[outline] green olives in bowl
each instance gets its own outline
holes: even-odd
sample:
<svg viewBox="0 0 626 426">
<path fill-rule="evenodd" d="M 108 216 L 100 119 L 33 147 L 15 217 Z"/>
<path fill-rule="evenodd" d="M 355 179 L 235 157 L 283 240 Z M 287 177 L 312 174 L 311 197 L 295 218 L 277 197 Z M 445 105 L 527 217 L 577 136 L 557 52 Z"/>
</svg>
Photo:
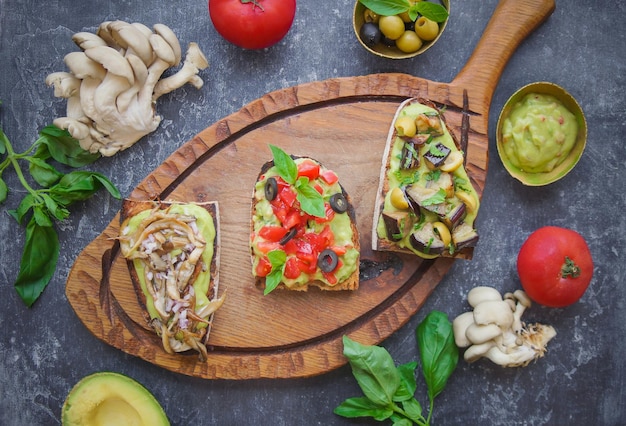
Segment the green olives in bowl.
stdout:
<svg viewBox="0 0 626 426">
<path fill-rule="evenodd" d="M 381 6 L 381 2 L 374 0 L 356 0 L 353 16 L 353 27 L 359 43 L 369 52 L 381 57 L 393 59 L 402 59 L 414 57 L 426 51 L 438 40 L 447 25 L 450 7 L 449 0 L 434 1 L 420 0 L 407 0 L 409 5 L 406 10 L 395 9 Z"/>
<path fill-rule="evenodd" d="M 506 102 L 500 114 L 496 127 L 496 143 L 499 156 L 505 168 L 511 176 L 528 186 L 542 186 L 557 181 L 571 171 L 578 162 L 585 148 L 587 136 L 587 125 L 583 111 L 574 98 L 563 88 L 553 83 L 545 82 L 535 82 L 518 89 Z"/>
</svg>

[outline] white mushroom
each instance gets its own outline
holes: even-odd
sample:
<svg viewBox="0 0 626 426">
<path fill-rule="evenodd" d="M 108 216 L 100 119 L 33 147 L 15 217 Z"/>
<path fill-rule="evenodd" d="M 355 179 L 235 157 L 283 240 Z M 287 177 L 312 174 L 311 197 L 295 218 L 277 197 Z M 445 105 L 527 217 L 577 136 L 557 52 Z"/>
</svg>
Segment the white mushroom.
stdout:
<svg viewBox="0 0 626 426">
<path fill-rule="evenodd" d="M 78 32 L 73 35 L 72 39 L 83 51 L 92 47 L 99 46 L 107 46 L 106 41 L 101 38 L 97 35 L 92 33 L 86 32 Z"/>
<path fill-rule="evenodd" d="M 209 66 L 205 57 L 196 43 L 190 43 L 187 51 L 186 58 L 182 67 L 179 72 L 171 76 L 158 81 L 154 89 L 153 98 L 156 99 L 161 96 L 168 93 L 185 84 L 188 83 L 199 89 L 203 86 L 203 81 L 197 75 L 200 69 L 204 69 Z"/>
<path fill-rule="evenodd" d="M 464 354 L 464 359 L 468 362 L 474 362 L 482 357 L 486 357 L 495 363 L 505 367 L 524 366 L 545 354 L 547 343 L 557 334 L 553 327 L 540 324 L 525 325 L 521 320 L 522 313 L 531 306 L 530 298 L 521 290 L 505 294 L 504 300 L 496 289 L 481 286 L 471 290 L 468 294 L 468 300 L 474 309 L 459 315 L 453 321 L 453 330 L 456 344 L 461 348 L 467 348 Z"/>
<path fill-rule="evenodd" d="M 487 301 L 501 301 L 502 297 L 499 291 L 494 288 L 486 286 L 478 286 L 473 288 L 468 292 L 467 299 L 470 306 L 475 307 L 480 303 Z"/>
<path fill-rule="evenodd" d="M 69 98 L 75 94 L 80 89 L 81 80 L 70 73 L 66 72 L 56 72 L 48 75 L 45 81 L 48 86 L 54 86 L 54 97 Z"/>
<path fill-rule="evenodd" d="M 181 62 L 181 46 L 174 32 L 166 25 L 156 24 L 153 31 L 143 24 L 120 21 L 107 21 L 100 24 L 95 34 L 81 32 L 74 34 L 72 39 L 83 51 L 66 54 L 64 61 L 70 72 L 53 72 L 46 79 L 47 84 L 54 87 L 54 95 L 68 100 L 66 116 L 55 119 L 54 124 L 69 131 L 84 149 L 109 156 L 129 147 L 143 137 L 156 129 L 162 118 L 156 114 L 155 104 L 159 97 L 189 83 L 197 88 L 203 87 L 203 80 L 198 75 L 199 71 L 208 67 L 208 62 L 196 43 L 190 43 L 183 66 L 175 73 L 160 81 L 164 72 Z"/>
</svg>

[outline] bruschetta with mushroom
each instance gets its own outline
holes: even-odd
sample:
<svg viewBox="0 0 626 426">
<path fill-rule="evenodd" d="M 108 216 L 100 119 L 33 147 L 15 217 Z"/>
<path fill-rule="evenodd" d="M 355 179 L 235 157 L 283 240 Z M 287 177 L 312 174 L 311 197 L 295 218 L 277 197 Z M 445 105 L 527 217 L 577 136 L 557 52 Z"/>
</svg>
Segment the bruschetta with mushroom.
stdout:
<svg viewBox="0 0 626 426">
<path fill-rule="evenodd" d="M 374 214 L 372 246 L 374 250 L 412 253 L 424 258 L 451 257 L 471 258 L 478 236 L 474 226 L 480 202 L 464 167 L 464 154 L 460 149 L 454 135 L 446 125 L 443 114 L 432 102 L 409 98 L 399 106 L 390 129 L 382 162 L 380 180 Z"/>
<path fill-rule="evenodd" d="M 161 339 L 164 350 L 171 354 L 195 349 L 202 361 L 207 359 L 207 343 L 214 312 L 224 303 L 225 293 L 218 297 L 219 265 L 219 212 L 217 203 L 185 203 L 124 200 L 122 208 L 120 234 L 118 238 L 122 255 L 126 258 L 135 290 L 145 309 L 147 322 Z"/>
</svg>

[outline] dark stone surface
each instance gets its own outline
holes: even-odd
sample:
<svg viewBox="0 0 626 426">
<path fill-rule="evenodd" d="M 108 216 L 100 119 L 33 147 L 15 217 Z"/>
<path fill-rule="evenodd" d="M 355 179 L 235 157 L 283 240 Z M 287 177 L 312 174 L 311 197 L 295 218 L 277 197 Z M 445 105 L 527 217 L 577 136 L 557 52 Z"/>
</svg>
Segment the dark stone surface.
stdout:
<svg viewBox="0 0 626 426">
<path fill-rule="evenodd" d="M 515 268 L 516 252 L 530 232 L 543 225 L 565 226 L 581 232 L 589 243 L 596 265 L 592 285 L 579 303 L 561 310 L 533 306 L 524 319 L 551 324 L 559 331 L 545 358 L 524 368 L 504 369 L 485 361 L 470 365 L 462 361 L 435 405 L 433 424 L 556 425 L 571 424 L 626 425 L 625 327 L 626 221 L 621 211 L 626 204 L 624 175 L 626 126 L 626 3 L 618 2 L 559 1 L 552 17 L 523 43 L 507 65 L 494 94 L 490 115 L 490 155 L 488 178 L 478 222 L 482 237 L 473 262 L 458 261 L 422 308 L 404 327 L 382 343 L 400 364 L 417 359 L 414 327 L 434 308 L 454 316 L 466 310 L 465 293 L 476 285 L 492 285 L 506 292 L 520 287 Z M 89 167 L 110 176 L 124 196 L 184 142 L 209 125 L 269 91 L 327 78 L 399 71 L 442 82 L 451 81 L 468 59 L 497 1 L 453 2 L 450 25 L 437 45 L 419 58 L 397 62 L 372 57 L 355 41 L 351 25 L 352 1 L 300 1 L 293 27 L 285 39 L 267 51 L 244 51 L 223 41 L 212 28 L 204 1 L 141 2 L 137 1 L 45 2 L 0 0 L 0 124 L 19 152 L 24 150 L 35 140 L 38 130 L 65 112 L 65 101 L 57 99 L 43 81 L 50 72 L 64 70 L 63 55 L 76 49 L 69 37 L 79 30 L 93 31 L 101 21 L 116 19 L 152 24 L 162 22 L 173 28 L 183 45 L 196 40 L 209 58 L 210 68 L 201 74 L 207 84 L 200 91 L 188 86 L 160 99 L 158 109 L 164 120 L 158 129 L 130 150 Z M 59 425 L 61 407 L 67 393 L 80 378 L 96 371 L 113 370 L 135 378 L 155 394 L 174 425 L 245 424 L 298 425 L 375 424 L 338 418 L 331 412 L 341 401 L 360 392 L 347 366 L 314 378 L 291 380 L 209 381 L 175 374 L 127 355 L 95 339 L 80 322 L 65 299 L 63 285 L 78 253 L 101 232 L 117 211 L 120 203 L 102 191 L 89 201 L 75 206 L 69 219 L 58 225 L 61 249 L 57 271 L 41 299 L 30 310 L 23 306 L 12 286 L 18 271 L 24 232 L 4 211 L 15 207 L 24 194 L 13 171 L 7 170 L 2 177 L 14 191 L 2 207 L 0 252 L 3 307 L 0 312 L 0 425 Z M 559 182 L 540 188 L 524 187 L 506 173 L 496 153 L 494 128 L 503 102 L 518 88 L 532 81 L 550 81 L 564 86 L 583 106 L 589 126 L 588 146 L 576 169 Z M 426 405 L 426 394 L 421 376 L 416 397 Z"/>
</svg>

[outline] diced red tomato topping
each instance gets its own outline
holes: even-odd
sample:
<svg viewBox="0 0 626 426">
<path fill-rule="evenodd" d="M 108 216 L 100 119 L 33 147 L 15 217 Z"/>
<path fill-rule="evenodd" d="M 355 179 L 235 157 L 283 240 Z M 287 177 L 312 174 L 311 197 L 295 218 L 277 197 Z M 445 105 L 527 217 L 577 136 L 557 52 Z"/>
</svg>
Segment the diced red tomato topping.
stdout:
<svg viewBox="0 0 626 426">
<path fill-rule="evenodd" d="M 277 250 L 281 248 L 279 242 L 267 241 L 258 241 L 257 243 L 257 247 L 259 251 L 266 254 L 273 250 Z"/>
<path fill-rule="evenodd" d="M 259 231 L 259 236 L 263 238 L 268 241 L 277 242 L 281 240 L 287 233 L 287 229 L 279 226 L 263 226 Z"/>
<path fill-rule="evenodd" d="M 284 274 L 285 278 L 290 279 L 296 279 L 301 273 L 301 271 L 298 264 L 297 258 L 293 257 L 291 257 L 287 259 L 284 270 Z"/>
<path fill-rule="evenodd" d="M 256 268 L 256 275 L 260 277 L 264 277 L 268 275 L 271 271 L 272 267 L 271 264 L 267 258 L 267 257 L 264 256 L 260 258 Z"/>
<path fill-rule="evenodd" d="M 337 182 L 338 182 L 338 177 L 336 173 L 335 173 L 331 170 L 324 170 L 320 175 L 321 179 L 326 183 L 329 185 L 331 185 Z"/>
<path fill-rule="evenodd" d="M 295 210 L 291 210 L 282 222 L 283 227 L 288 230 L 294 227 L 296 227 L 302 224 L 303 222 L 303 217 L 299 211 Z"/>
<path fill-rule="evenodd" d="M 320 166 L 319 164 L 309 160 L 303 160 L 298 166 L 298 178 L 303 176 L 308 177 L 310 181 L 318 178 L 320 174 Z"/>
<path fill-rule="evenodd" d="M 339 256 L 345 255 L 347 251 L 346 247 L 334 246 L 330 247 L 330 248 L 333 252 Z"/>
</svg>

